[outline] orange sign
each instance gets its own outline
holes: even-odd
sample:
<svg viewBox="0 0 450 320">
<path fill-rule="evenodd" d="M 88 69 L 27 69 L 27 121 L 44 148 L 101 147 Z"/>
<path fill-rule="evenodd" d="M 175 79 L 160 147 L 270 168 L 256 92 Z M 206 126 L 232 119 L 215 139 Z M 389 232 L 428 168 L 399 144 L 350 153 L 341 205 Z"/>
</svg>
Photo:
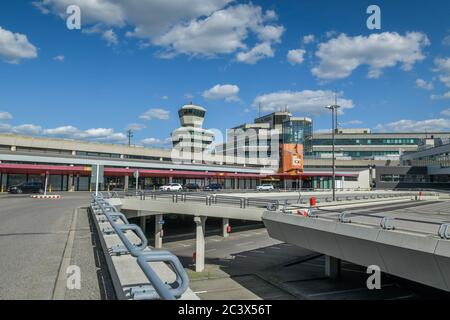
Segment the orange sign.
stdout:
<svg viewBox="0 0 450 320">
<path fill-rule="evenodd" d="M 303 172 L 303 145 L 299 144 L 284 144 L 281 146 L 282 150 L 281 155 L 282 157 L 281 162 L 281 166 L 280 171 L 283 173 L 289 173 L 294 174 Z"/>
</svg>

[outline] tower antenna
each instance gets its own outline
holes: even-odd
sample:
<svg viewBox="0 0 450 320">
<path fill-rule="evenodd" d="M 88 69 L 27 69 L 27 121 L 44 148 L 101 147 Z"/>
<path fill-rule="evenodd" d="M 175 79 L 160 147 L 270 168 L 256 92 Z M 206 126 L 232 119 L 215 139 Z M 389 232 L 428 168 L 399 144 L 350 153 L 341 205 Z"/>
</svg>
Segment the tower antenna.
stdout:
<svg viewBox="0 0 450 320">
<path fill-rule="evenodd" d="M 128 144 L 128 146 L 131 146 L 131 140 L 134 136 L 134 134 L 132 130 L 130 128 L 128 131 L 127 129 Z"/>
</svg>

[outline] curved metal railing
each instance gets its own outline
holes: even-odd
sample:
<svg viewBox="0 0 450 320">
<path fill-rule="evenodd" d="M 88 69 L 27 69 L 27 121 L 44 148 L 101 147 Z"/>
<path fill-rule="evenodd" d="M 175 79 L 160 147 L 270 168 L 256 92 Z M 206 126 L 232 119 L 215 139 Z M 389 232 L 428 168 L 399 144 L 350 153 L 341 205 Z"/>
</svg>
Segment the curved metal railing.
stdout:
<svg viewBox="0 0 450 320">
<path fill-rule="evenodd" d="M 168 251 L 150 251 L 146 250 L 148 243 L 145 235 L 139 226 L 129 223 L 126 217 L 113 206 L 112 206 L 104 199 L 102 195 L 96 196 L 94 194 L 92 198 L 91 209 L 94 215 L 99 216 L 103 216 L 105 221 L 109 222 L 114 232 L 120 239 L 124 246 L 120 254 L 129 254 L 137 259 L 137 263 L 155 290 L 151 291 L 145 295 L 145 299 L 156 299 L 173 300 L 179 298 L 189 288 L 189 280 L 185 271 L 178 258 Z M 149 264 L 151 262 L 161 262 L 169 264 L 176 275 L 176 280 L 172 283 L 164 283 Z M 127 235 L 127 231 L 133 232 L 140 240 L 140 244 L 133 244 Z"/>
</svg>

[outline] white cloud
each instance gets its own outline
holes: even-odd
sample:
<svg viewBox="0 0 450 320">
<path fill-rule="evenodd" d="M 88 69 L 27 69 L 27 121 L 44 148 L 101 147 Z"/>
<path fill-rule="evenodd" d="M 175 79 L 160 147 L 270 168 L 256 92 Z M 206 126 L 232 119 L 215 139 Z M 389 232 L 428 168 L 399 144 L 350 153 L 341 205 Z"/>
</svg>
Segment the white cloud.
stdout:
<svg viewBox="0 0 450 320">
<path fill-rule="evenodd" d="M 450 57 L 446 58 L 436 58 L 434 62 L 436 66 L 434 70 L 435 72 L 439 73 L 439 79 L 445 86 L 450 87 Z"/>
<path fill-rule="evenodd" d="M 279 42 L 283 33 L 284 33 L 285 29 L 283 26 L 265 25 L 267 26 L 259 27 L 256 30 L 259 39 L 264 42 Z"/>
<path fill-rule="evenodd" d="M 232 0 L 129 0 L 125 1 L 111 0 L 41 0 L 34 3 L 43 13 L 52 12 L 65 19 L 65 11 L 68 5 L 79 5 L 83 14 L 83 28 L 93 25 L 101 25 L 104 33 L 106 28 L 112 30 L 121 28 L 133 29 L 125 33 L 129 37 L 135 37 L 141 39 L 141 47 L 152 45 L 163 47 L 160 57 L 170 58 L 180 54 L 185 54 L 195 56 L 214 56 L 220 54 L 230 54 L 240 50 L 246 50 L 250 44 L 246 42 L 256 38 L 262 42 L 274 43 L 279 41 L 285 28 L 272 23 L 278 18 L 273 10 L 263 11 L 260 6 L 249 4 L 237 4 Z M 108 35 L 103 33 L 103 38 Z"/>
<path fill-rule="evenodd" d="M 298 49 L 294 50 L 289 50 L 287 56 L 288 61 L 293 65 L 298 64 L 302 64 L 304 61 L 304 56 L 306 52 L 305 50 L 301 49 Z"/>
<path fill-rule="evenodd" d="M 450 91 L 441 95 L 437 95 L 435 94 L 431 95 L 431 99 L 434 100 L 439 100 L 450 99 Z"/>
<path fill-rule="evenodd" d="M 147 145 L 151 145 L 160 144 L 163 142 L 159 139 L 155 138 L 146 138 L 141 141 L 142 144 Z"/>
<path fill-rule="evenodd" d="M 76 5 L 80 7 L 82 14 L 82 24 L 88 24 L 101 22 L 107 25 L 120 27 L 125 25 L 126 21 L 126 16 L 123 8 L 120 3 L 113 0 L 43 0 L 39 1 L 35 1 L 33 5 L 45 14 L 52 12 L 64 19 L 66 19 L 66 8 L 71 5 Z"/>
<path fill-rule="evenodd" d="M 62 126 L 60 127 L 55 128 L 51 129 L 48 129 L 44 130 L 44 134 L 48 135 L 61 136 L 71 136 L 79 133 L 80 131 L 79 129 L 73 126 Z"/>
<path fill-rule="evenodd" d="M 400 132 L 431 132 L 448 131 L 450 128 L 450 119 L 438 118 L 440 119 L 431 119 L 415 121 L 416 120 L 401 120 L 385 124 L 379 124 L 375 129 L 379 131 Z"/>
<path fill-rule="evenodd" d="M 144 129 L 147 127 L 143 124 L 136 123 L 133 123 L 129 124 L 126 128 L 126 130 L 139 131 Z"/>
<path fill-rule="evenodd" d="M 227 84 L 223 85 L 218 84 L 213 87 L 203 92 L 203 96 L 205 99 L 214 100 L 225 100 L 229 102 L 234 101 L 239 101 L 238 92 L 239 94 L 240 88 L 236 85 Z"/>
<path fill-rule="evenodd" d="M 315 36 L 312 34 L 308 35 L 305 35 L 303 38 L 303 43 L 305 44 L 309 44 L 315 41 Z"/>
<path fill-rule="evenodd" d="M 7 124 L 0 124 L 0 132 L 37 136 L 43 136 L 63 138 L 78 140 L 123 143 L 127 141 L 125 134 L 116 132 L 111 128 L 93 128 L 86 130 L 81 130 L 76 127 L 69 125 L 57 127 L 55 128 L 45 129 L 38 125 L 32 124 L 25 124 L 16 126 L 12 126 Z"/>
<path fill-rule="evenodd" d="M 260 7 L 252 5 L 243 5 L 231 6 L 221 10 L 216 11 L 206 18 L 195 19 L 186 24 L 179 24 L 175 26 L 168 32 L 154 39 L 154 44 L 161 46 L 166 48 L 165 56 L 170 57 L 180 53 L 192 55 L 196 55 L 213 56 L 219 54 L 228 54 L 248 48 L 245 41 L 250 33 L 255 34 L 263 42 L 247 52 L 240 52 L 237 57 L 237 61 L 247 63 L 255 63 L 263 57 L 268 56 L 273 56 L 270 43 L 274 42 L 278 42 L 284 30 L 282 26 L 265 25 L 265 18 Z"/>
<path fill-rule="evenodd" d="M 450 108 L 448 108 L 446 109 L 441 112 L 442 115 L 450 117 Z"/>
<path fill-rule="evenodd" d="M 112 46 L 113 45 L 117 45 L 118 43 L 117 34 L 111 29 L 108 30 L 104 31 L 102 35 L 102 38 L 106 41 L 108 45 Z"/>
<path fill-rule="evenodd" d="M 384 68 L 393 67 L 400 64 L 403 70 L 407 71 L 412 69 L 413 65 L 417 62 L 425 59 L 422 49 L 430 45 L 428 38 L 424 33 L 416 32 L 409 32 L 404 36 L 394 32 L 385 32 L 383 33 L 375 33 L 368 36 L 362 36 L 350 37 L 343 33 L 337 37 L 319 45 L 319 48 L 315 55 L 320 59 L 319 65 L 312 69 L 312 73 L 319 78 L 328 80 L 345 78 L 351 75 L 353 71 L 362 65 L 366 65 L 369 67 L 368 78 L 379 78 Z"/>
<path fill-rule="evenodd" d="M 14 133 L 28 135 L 38 135 L 42 133 L 42 127 L 37 125 L 31 124 L 25 124 L 13 127 L 12 128 L 12 132 Z"/>
<path fill-rule="evenodd" d="M 0 111 L 0 120 L 8 120 L 12 119 L 12 115 L 8 112 Z"/>
<path fill-rule="evenodd" d="M 348 126 L 359 125 L 363 124 L 363 121 L 359 120 L 349 120 L 351 121 L 347 121 L 339 124 L 342 126 Z"/>
<path fill-rule="evenodd" d="M 148 121 L 154 119 L 164 120 L 168 120 L 170 116 L 170 112 L 167 110 L 159 108 L 152 108 L 143 113 L 139 118 L 143 120 L 147 120 Z"/>
<path fill-rule="evenodd" d="M 155 138 L 151 137 L 153 138 L 148 138 L 141 140 L 141 144 L 142 144 L 145 146 L 155 146 L 155 145 L 159 146 L 163 146 L 168 145 L 172 143 L 172 138 L 170 137 L 162 140 L 157 138 Z"/>
<path fill-rule="evenodd" d="M 446 46 L 450 46 L 450 35 L 449 35 L 445 37 L 444 37 L 442 41 L 442 44 Z"/>
<path fill-rule="evenodd" d="M 427 90 L 431 90 L 433 89 L 433 85 L 432 82 L 428 82 L 420 78 L 416 80 L 416 87 Z"/>
<path fill-rule="evenodd" d="M 56 61 L 63 62 L 65 60 L 65 56 L 63 55 L 59 55 L 57 56 L 56 56 L 52 59 Z"/>
<path fill-rule="evenodd" d="M 325 34 L 325 37 L 329 39 L 330 38 L 331 38 L 335 37 L 338 33 L 338 32 L 334 30 L 329 30 L 331 31 L 327 31 Z"/>
<path fill-rule="evenodd" d="M 34 45 L 29 42 L 27 36 L 19 33 L 14 33 L 5 29 L 0 26 L 0 59 L 8 63 L 15 64 L 19 63 L 21 59 L 32 59 L 38 57 L 37 49 Z"/>
<path fill-rule="evenodd" d="M 325 134 L 332 133 L 332 130 L 328 129 L 317 129 L 316 131 L 315 129 L 313 134 Z"/>
<path fill-rule="evenodd" d="M 87 34 L 100 34 L 102 39 L 105 40 L 108 46 L 114 46 L 118 44 L 118 40 L 117 35 L 114 30 L 110 28 L 108 29 L 104 24 L 100 23 L 98 23 L 91 27 L 82 29 L 82 33 Z"/>
<path fill-rule="evenodd" d="M 297 112 L 307 114 L 315 114 L 317 115 L 331 112 L 324 108 L 334 101 L 335 92 L 319 90 L 316 91 L 308 90 L 302 91 L 282 91 L 261 95 L 255 98 L 252 106 L 256 108 L 260 105 L 263 112 L 272 112 L 282 110 L 287 106 L 291 112 Z M 338 104 L 341 106 L 341 110 L 350 109 L 354 107 L 354 104 L 352 100 L 344 98 L 342 93 L 339 94 Z"/>
<path fill-rule="evenodd" d="M 272 57 L 274 56 L 274 52 L 271 46 L 271 44 L 267 43 L 262 43 L 257 45 L 249 51 L 245 52 L 239 52 L 236 56 L 236 60 L 243 63 L 250 64 L 255 64 L 260 60 L 268 57 Z"/>
</svg>

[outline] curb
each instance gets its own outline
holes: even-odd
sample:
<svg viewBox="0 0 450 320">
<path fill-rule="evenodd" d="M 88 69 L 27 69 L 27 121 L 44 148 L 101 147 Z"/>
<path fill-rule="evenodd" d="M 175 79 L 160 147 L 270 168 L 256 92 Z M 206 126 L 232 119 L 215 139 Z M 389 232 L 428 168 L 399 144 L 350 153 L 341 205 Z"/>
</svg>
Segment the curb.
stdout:
<svg viewBox="0 0 450 320">
<path fill-rule="evenodd" d="M 32 195 L 31 198 L 36 199 L 61 199 L 61 196 L 59 195 Z"/>
</svg>

